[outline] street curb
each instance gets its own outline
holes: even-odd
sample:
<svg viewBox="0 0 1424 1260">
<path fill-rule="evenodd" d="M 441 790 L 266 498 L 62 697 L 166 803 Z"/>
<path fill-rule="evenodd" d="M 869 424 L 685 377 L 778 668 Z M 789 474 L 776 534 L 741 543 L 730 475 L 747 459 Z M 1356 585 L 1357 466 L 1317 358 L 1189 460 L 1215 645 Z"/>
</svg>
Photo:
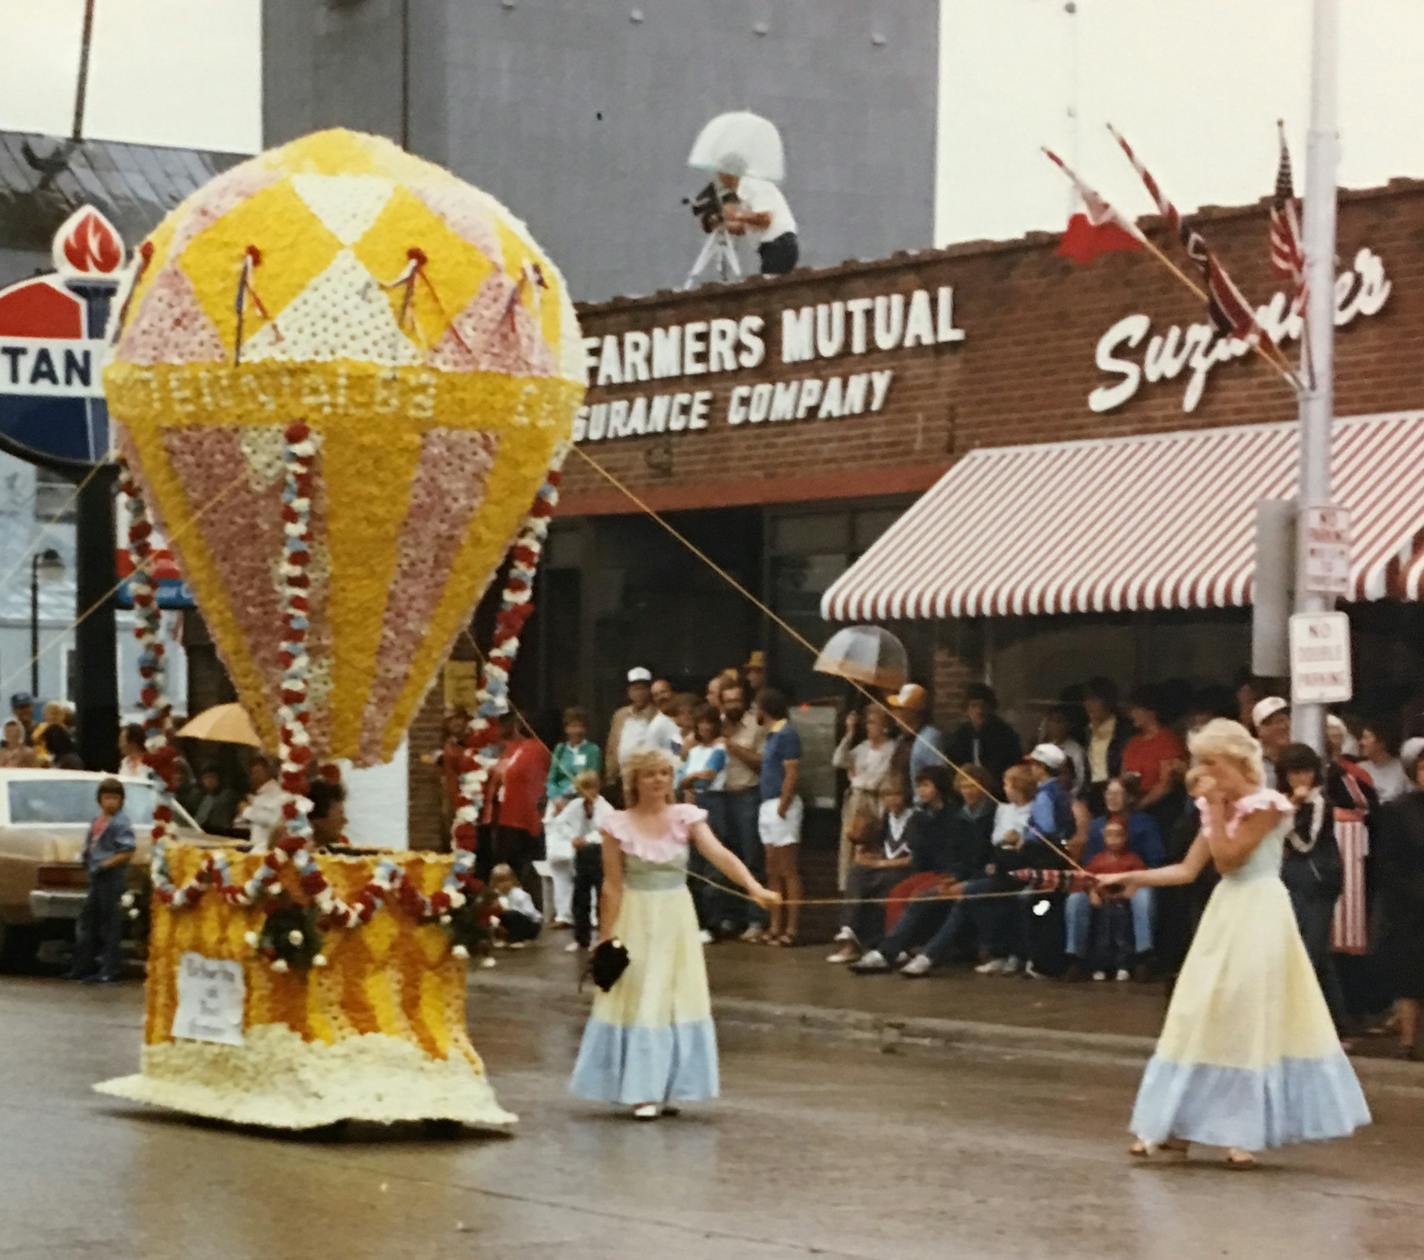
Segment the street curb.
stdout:
<svg viewBox="0 0 1424 1260">
<path fill-rule="evenodd" d="M 1155 1039 L 1121 1034 L 1059 1030 L 945 1018 L 913 1016 L 900 1017 L 857 1010 L 718 996 L 713 992 L 713 1010 L 719 1020 L 740 1025 L 826 1035 L 876 1044 L 888 1052 L 899 1046 L 947 1050 L 983 1048 L 1035 1057 L 1081 1061 L 1090 1054 L 1094 1062 L 1142 1066 L 1151 1055 Z M 497 994 L 536 1000 L 540 1008 L 584 1016 L 592 999 L 589 990 L 579 993 L 572 984 L 528 975 L 512 975 L 484 971 L 472 973 L 475 995 Z M 1363 1082 L 1381 1087 L 1424 1093 L 1424 1071 L 1418 1064 L 1356 1056 L 1350 1061 Z M 480 1005 L 471 1003 L 477 1020 Z"/>
</svg>

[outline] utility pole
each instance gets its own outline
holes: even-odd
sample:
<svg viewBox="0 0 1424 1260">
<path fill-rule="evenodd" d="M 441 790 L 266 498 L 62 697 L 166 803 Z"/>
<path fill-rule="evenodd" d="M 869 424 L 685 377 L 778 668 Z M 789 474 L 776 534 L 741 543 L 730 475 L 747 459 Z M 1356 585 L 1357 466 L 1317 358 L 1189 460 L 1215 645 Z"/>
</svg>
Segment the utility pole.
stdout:
<svg viewBox="0 0 1424 1260">
<path fill-rule="evenodd" d="M 85 0 L 80 50 L 80 56 L 71 139 L 77 143 L 83 139 L 83 132 L 95 6 L 96 0 Z"/>
<path fill-rule="evenodd" d="M 1297 503 L 1302 527 L 1297 530 L 1295 610 L 1299 613 L 1329 612 L 1334 609 L 1335 597 L 1308 589 L 1305 521 L 1307 510 L 1331 505 L 1331 431 L 1333 419 L 1333 373 L 1336 230 L 1336 194 L 1339 141 L 1337 123 L 1338 0 L 1313 0 L 1312 77 L 1303 228 L 1307 298 L 1305 327 L 1306 367 L 1300 404 L 1300 458 Z M 1324 707 L 1318 703 L 1293 706 L 1292 738 L 1324 752 Z"/>
</svg>

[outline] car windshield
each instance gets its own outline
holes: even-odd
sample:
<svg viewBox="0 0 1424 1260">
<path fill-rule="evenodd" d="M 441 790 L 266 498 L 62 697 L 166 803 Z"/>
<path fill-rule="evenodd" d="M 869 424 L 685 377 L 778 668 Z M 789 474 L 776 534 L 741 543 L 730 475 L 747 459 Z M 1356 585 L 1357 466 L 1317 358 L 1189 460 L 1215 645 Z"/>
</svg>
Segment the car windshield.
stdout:
<svg viewBox="0 0 1424 1260">
<path fill-rule="evenodd" d="M 10 825 L 89 824 L 98 812 L 96 794 L 99 780 L 85 776 L 81 778 L 12 779 L 7 785 Z M 138 826 L 151 825 L 157 799 L 156 788 L 146 784 L 125 783 L 124 812 L 132 823 Z M 175 822 L 179 831 L 197 831 L 196 826 L 180 808 L 175 807 Z"/>
</svg>

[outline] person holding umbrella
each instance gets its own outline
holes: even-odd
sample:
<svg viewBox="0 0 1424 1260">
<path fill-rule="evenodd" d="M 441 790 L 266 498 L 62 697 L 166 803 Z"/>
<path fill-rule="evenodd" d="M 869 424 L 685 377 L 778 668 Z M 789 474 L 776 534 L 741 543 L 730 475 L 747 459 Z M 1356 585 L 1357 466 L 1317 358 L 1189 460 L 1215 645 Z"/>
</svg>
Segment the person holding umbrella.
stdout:
<svg viewBox="0 0 1424 1260">
<path fill-rule="evenodd" d="M 785 197 L 778 186 L 785 174 L 784 149 L 778 130 L 770 120 L 745 110 L 715 116 L 701 131 L 689 155 L 689 167 L 715 173 L 722 225 L 730 235 L 744 236 L 757 246 L 762 275 L 782 275 L 792 270 L 800 259 L 797 225 Z"/>
<path fill-rule="evenodd" d="M 736 200 L 724 200 L 722 215 L 728 231 L 735 236 L 744 236 L 757 247 L 761 275 L 785 275 L 795 268 L 799 260 L 799 240 L 796 221 L 784 195 L 774 182 L 722 172 L 717 175 L 719 187 Z"/>
</svg>

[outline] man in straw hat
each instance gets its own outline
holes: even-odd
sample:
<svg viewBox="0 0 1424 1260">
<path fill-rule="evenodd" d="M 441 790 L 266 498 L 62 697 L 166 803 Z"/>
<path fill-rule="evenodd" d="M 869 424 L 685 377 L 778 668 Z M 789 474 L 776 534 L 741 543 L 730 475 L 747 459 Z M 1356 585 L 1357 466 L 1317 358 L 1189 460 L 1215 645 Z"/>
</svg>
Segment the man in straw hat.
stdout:
<svg viewBox="0 0 1424 1260">
<path fill-rule="evenodd" d="M 897 721 L 896 726 L 901 733 L 906 728 L 915 733 L 913 739 L 902 738 L 892 765 L 904 782 L 913 783 L 922 771 L 931 766 L 943 766 L 941 732 L 928 721 L 929 702 L 925 689 L 918 684 L 908 683 L 897 692 L 886 699 L 885 704 Z"/>
</svg>

